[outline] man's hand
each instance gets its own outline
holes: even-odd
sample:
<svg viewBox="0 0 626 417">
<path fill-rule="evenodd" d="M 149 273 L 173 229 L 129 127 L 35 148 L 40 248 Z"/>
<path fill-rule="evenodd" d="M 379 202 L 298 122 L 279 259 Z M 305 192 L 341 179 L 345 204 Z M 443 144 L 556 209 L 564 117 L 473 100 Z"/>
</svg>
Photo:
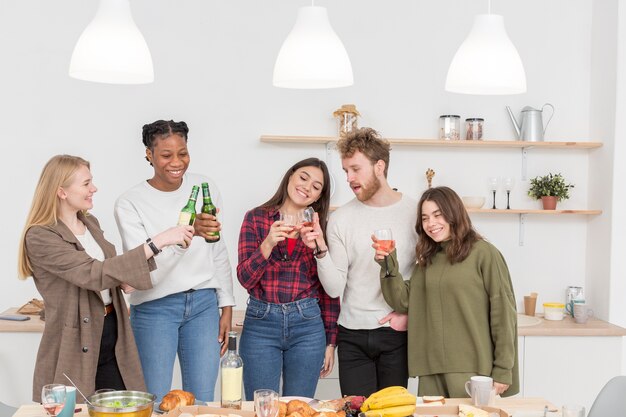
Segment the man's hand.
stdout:
<svg viewBox="0 0 626 417">
<path fill-rule="evenodd" d="M 384 324 L 388 322 L 390 323 L 391 328 L 397 331 L 407 331 L 408 317 L 406 314 L 402 314 L 394 312 L 392 312 L 379 320 L 379 324 Z"/>
</svg>

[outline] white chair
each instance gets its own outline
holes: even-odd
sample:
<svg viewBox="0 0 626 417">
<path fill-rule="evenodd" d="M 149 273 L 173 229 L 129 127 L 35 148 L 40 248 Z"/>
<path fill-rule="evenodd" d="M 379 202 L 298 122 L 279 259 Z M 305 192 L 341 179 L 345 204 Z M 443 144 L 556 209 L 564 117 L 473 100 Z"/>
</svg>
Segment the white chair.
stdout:
<svg viewBox="0 0 626 417">
<path fill-rule="evenodd" d="M 7 405 L 1 402 L 0 403 L 0 417 L 11 417 L 17 412 L 17 408 Z"/>
<path fill-rule="evenodd" d="M 608 381 L 596 398 L 587 417 L 607 417 L 624 415 L 626 408 L 626 376 L 617 376 Z"/>
</svg>

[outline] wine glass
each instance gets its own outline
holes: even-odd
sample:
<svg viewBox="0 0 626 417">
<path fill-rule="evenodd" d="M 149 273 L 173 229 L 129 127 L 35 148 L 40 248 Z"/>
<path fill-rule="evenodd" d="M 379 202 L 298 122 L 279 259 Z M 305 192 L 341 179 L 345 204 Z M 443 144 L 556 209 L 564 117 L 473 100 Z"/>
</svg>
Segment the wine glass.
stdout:
<svg viewBox="0 0 626 417">
<path fill-rule="evenodd" d="M 507 194 L 507 209 L 510 209 L 510 193 L 514 187 L 515 183 L 515 179 L 512 177 L 505 177 L 503 180 L 503 187 Z"/>
<path fill-rule="evenodd" d="M 54 417 L 60 413 L 63 408 L 65 404 L 66 398 L 66 389 L 65 385 L 59 384 L 48 384 L 43 386 L 41 396 L 42 400 L 42 404 L 44 408 L 49 416 Z"/>
<path fill-rule="evenodd" d="M 300 219 L 302 226 L 307 227 L 313 227 L 314 220 L 314 216 L 315 210 L 311 207 L 307 207 L 299 213 Z M 315 244 L 315 254 L 317 254 L 320 250 L 317 241 L 318 240 L 314 240 Z"/>
<path fill-rule="evenodd" d="M 500 186 L 500 182 L 501 182 L 499 177 L 489 177 L 488 182 L 491 192 L 492 190 L 493 196 L 493 202 L 492 209 L 496 209 L 496 192 Z"/>
<path fill-rule="evenodd" d="M 292 229 L 287 233 L 292 233 L 295 228 L 297 221 L 297 217 L 295 214 L 291 214 L 284 212 L 281 211 L 279 220 L 283 221 L 283 226 L 285 227 L 289 227 Z"/>
<path fill-rule="evenodd" d="M 279 410 L 279 397 L 278 393 L 272 390 L 268 389 L 260 389 L 254 391 L 254 401 L 256 416 L 259 417 L 277 417 Z"/>
<path fill-rule="evenodd" d="M 391 229 L 379 229 L 374 232 L 374 235 L 377 240 L 377 244 L 379 249 L 388 253 L 392 251 L 395 246 Z M 385 268 L 386 270 L 385 277 L 390 277 L 387 256 L 384 257 L 385 263 Z"/>
</svg>

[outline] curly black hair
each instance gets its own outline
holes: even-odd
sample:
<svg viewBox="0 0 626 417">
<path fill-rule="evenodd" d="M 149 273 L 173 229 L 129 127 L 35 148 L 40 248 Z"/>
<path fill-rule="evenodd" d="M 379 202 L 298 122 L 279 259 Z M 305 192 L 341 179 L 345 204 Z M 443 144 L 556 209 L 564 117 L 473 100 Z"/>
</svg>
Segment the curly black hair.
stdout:
<svg viewBox="0 0 626 417">
<path fill-rule="evenodd" d="M 172 120 L 167 121 L 163 120 L 158 120 L 149 124 L 145 124 L 142 129 L 142 142 L 144 146 L 152 151 L 154 150 L 154 145 L 157 139 L 162 139 L 174 134 L 180 135 L 187 143 L 189 129 L 187 125 L 184 121 L 176 122 Z M 145 159 L 150 162 L 148 158 Z"/>
</svg>

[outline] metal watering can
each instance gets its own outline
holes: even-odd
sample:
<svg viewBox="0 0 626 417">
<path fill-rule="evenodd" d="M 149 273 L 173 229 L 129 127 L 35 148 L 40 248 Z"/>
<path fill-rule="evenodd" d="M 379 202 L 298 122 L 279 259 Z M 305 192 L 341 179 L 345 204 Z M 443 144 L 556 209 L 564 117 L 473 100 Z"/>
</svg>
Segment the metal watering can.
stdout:
<svg viewBox="0 0 626 417">
<path fill-rule="evenodd" d="M 523 141 L 543 141 L 546 128 L 554 114 L 555 109 L 553 105 L 547 103 L 542 106 L 542 109 L 536 109 L 529 106 L 524 107 L 521 112 L 519 125 L 509 106 L 506 107 L 519 139 Z M 544 128 L 542 118 L 543 109 L 548 106 L 553 110 Z"/>
</svg>

